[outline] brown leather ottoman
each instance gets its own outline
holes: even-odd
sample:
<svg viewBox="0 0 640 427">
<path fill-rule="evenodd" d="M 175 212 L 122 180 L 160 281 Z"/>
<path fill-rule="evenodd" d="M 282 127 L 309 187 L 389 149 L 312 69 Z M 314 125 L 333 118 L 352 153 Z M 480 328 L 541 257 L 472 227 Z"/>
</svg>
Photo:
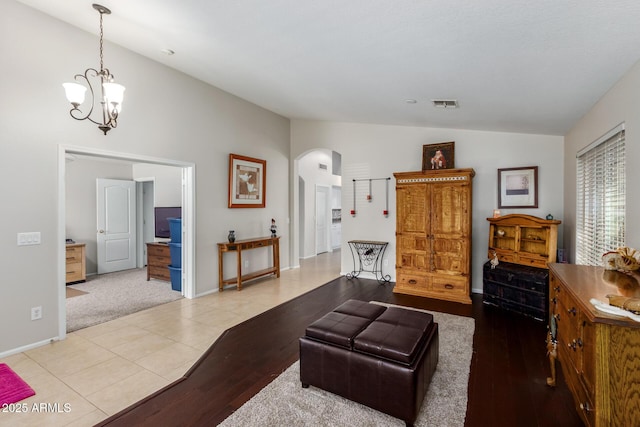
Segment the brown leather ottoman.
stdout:
<svg viewBox="0 0 640 427">
<path fill-rule="evenodd" d="M 394 307 L 386 307 L 361 301 L 350 300 L 307 327 L 304 337 L 300 338 L 300 376 L 303 387 L 314 386 L 341 396 L 403 420 L 410 427 L 415 422 L 437 364 L 439 352 L 438 327 L 431 314 Z"/>
</svg>

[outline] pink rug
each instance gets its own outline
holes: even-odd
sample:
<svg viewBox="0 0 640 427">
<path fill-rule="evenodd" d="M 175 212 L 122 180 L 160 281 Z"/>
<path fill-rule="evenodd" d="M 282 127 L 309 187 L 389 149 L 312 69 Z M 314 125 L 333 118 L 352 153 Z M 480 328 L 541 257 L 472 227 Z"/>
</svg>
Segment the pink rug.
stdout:
<svg viewBox="0 0 640 427">
<path fill-rule="evenodd" d="M 6 364 L 2 363 L 0 366 L 0 405 L 10 404 L 22 400 L 35 394 L 35 391 L 25 382 Z"/>
</svg>

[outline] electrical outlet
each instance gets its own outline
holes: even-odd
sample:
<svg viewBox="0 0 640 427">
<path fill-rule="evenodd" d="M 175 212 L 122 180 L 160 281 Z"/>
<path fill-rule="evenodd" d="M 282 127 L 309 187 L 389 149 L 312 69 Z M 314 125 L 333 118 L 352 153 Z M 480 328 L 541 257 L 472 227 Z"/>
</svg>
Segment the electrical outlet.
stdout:
<svg viewBox="0 0 640 427">
<path fill-rule="evenodd" d="M 249 267 L 249 260 L 244 260 L 244 267 L 247 268 Z"/>
<path fill-rule="evenodd" d="M 38 320 L 42 318 L 42 307 L 40 306 L 36 306 L 38 307 L 32 307 L 31 310 L 31 320 Z"/>
</svg>

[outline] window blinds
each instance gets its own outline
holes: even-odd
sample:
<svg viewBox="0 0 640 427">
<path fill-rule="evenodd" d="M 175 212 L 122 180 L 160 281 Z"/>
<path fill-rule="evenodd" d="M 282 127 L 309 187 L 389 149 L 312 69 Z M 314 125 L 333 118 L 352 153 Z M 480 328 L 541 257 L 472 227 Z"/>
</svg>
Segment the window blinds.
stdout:
<svg viewBox="0 0 640 427">
<path fill-rule="evenodd" d="M 623 126 L 617 128 L 613 134 L 609 134 L 596 144 L 591 145 L 577 155 L 577 198 L 576 221 L 576 263 L 586 265 L 602 265 L 602 255 L 606 252 L 625 246 L 625 203 L 626 199 L 625 184 L 625 132 Z"/>
</svg>

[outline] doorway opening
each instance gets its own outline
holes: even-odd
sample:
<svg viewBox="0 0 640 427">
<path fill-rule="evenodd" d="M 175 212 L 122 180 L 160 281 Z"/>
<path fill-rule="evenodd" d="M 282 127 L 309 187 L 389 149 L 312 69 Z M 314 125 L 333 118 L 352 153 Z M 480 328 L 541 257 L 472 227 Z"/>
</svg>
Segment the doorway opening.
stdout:
<svg viewBox="0 0 640 427">
<path fill-rule="evenodd" d="M 341 195 L 340 191 L 342 183 L 341 168 L 341 153 L 327 149 L 314 149 L 304 153 L 294 160 L 292 216 L 294 225 L 292 229 L 293 236 L 290 262 L 292 266 L 300 267 L 300 259 L 314 257 L 319 253 L 336 251 L 341 248 L 340 238 L 341 234 Z"/>
<path fill-rule="evenodd" d="M 66 335 L 67 323 L 66 316 L 65 241 L 66 231 L 66 164 L 67 158 L 75 156 L 86 156 L 97 159 L 110 160 L 135 164 L 170 166 L 180 168 L 181 182 L 182 228 L 182 243 L 181 247 L 182 257 L 181 286 L 184 297 L 189 298 L 195 297 L 195 172 L 195 164 L 175 160 L 100 150 L 84 147 L 59 145 L 58 158 L 58 239 L 59 243 L 58 250 L 58 317 L 58 334 L 62 340 Z M 138 267 L 143 262 L 142 258 L 138 256 Z"/>
</svg>

